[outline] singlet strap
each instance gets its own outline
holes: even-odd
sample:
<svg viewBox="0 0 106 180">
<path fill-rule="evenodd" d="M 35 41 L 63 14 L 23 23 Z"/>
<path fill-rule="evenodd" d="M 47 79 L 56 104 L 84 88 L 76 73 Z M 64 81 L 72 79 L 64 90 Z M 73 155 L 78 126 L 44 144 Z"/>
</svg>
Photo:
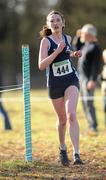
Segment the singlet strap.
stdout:
<svg viewBox="0 0 106 180">
<path fill-rule="evenodd" d="M 53 44 L 58 45 L 54 42 L 56 41 L 52 41 L 54 40 L 49 37 L 46 38 L 51 42 L 49 43 L 55 43 Z"/>
<path fill-rule="evenodd" d="M 68 44 L 71 50 L 73 50 L 71 45 L 68 41 L 67 36 L 64 34 L 63 34 L 66 44 Z"/>
<path fill-rule="evenodd" d="M 51 46 L 52 45 L 56 47 L 58 45 L 49 37 L 45 37 L 48 39 L 49 43 L 49 49 L 47 50 L 50 50 Z"/>
</svg>

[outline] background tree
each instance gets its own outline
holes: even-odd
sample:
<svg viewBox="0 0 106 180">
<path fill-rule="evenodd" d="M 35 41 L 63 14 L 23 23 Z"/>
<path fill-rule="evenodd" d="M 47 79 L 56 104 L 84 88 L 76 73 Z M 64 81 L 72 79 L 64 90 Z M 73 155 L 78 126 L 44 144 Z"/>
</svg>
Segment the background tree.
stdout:
<svg viewBox="0 0 106 180">
<path fill-rule="evenodd" d="M 72 36 L 72 39 L 76 32 L 76 30 L 86 23 L 92 23 L 97 27 L 98 31 L 98 38 L 103 50 L 106 46 L 105 40 L 106 34 L 106 30 L 105 32 L 106 26 L 105 19 L 106 5 L 105 0 L 86 0 L 88 1 L 80 0 L 57 0 L 57 4 L 51 6 L 48 2 L 51 0 L 1 0 L 0 3 L 0 50 L 3 55 L 2 59 L 4 66 L 5 80 L 5 84 L 15 84 L 21 82 L 22 78 L 17 83 L 17 77 L 18 73 L 21 77 L 22 70 L 21 63 L 22 65 L 21 54 L 21 45 L 27 42 L 30 46 L 31 72 L 31 76 L 32 86 L 36 88 L 40 84 L 46 85 L 43 82 L 44 72 L 40 72 L 38 69 L 38 53 L 40 40 L 39 36 L 39 32 L 45 23 L 46 16 L 50 10 L 55 9 L 60 11 L 64 14 L 66 21 L 66 32 Z"/>
</svg>

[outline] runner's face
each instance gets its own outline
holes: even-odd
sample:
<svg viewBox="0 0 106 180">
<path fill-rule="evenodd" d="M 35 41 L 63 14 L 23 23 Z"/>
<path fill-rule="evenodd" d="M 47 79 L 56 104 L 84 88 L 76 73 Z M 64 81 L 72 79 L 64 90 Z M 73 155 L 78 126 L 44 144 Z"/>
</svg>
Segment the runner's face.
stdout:
<svg viewBox="0 0 106 180">
<path fill-rule="evenodd" d="M 94 40 L 94 37 L 90 34 L 85 32 L 81 32 L 81 42 L 85 42 L 88 41 L 89 42 Z"/>
<path fill-rule="evenodd" d="M 50 28 L 52 32 L 53 33 L 57 33 L 62 32 L 62 30 L 64 26 L 63 20 L 62 19 L 60 15 L 56 14 L 54 14 L 50 15 L 47 19 L 47 24 L 48 28 Z"/>
</svg>

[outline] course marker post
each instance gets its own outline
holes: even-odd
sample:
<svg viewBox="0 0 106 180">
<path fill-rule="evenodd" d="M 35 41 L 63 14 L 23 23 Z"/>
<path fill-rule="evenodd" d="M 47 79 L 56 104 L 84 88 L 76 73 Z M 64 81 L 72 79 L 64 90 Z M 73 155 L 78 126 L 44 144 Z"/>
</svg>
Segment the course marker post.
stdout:
<svg viewBox="0 0 106 180">
<path fill-rule="evenodd" d="M 32 159 L 32 146 L 31 129 L 31 114 L 30 97 L 30 64 L 29 49 L 29 45 L 22 45 L 22 63 L 23 79 L 23 89 L 24 105 L 24 122 L 25 144 L 25 157 L 26 161 L 31 161 Z"/>
</svg>

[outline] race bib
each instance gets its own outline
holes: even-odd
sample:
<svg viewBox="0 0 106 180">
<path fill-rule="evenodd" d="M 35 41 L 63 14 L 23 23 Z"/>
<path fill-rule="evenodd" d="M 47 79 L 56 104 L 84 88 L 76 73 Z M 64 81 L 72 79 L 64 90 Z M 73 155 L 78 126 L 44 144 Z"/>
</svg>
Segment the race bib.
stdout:
<svg viewBox="0 0 106 180">
<path fill-rule="evenodd" d="M 54 63 L 53 63 L 52 67 L 54 76 L 63 76 L 71 73 L 72 71 L 71 63 L 70 63 L 69 59 L 67 59 L 65 60 L 60 62 Z"/>
</svg>

